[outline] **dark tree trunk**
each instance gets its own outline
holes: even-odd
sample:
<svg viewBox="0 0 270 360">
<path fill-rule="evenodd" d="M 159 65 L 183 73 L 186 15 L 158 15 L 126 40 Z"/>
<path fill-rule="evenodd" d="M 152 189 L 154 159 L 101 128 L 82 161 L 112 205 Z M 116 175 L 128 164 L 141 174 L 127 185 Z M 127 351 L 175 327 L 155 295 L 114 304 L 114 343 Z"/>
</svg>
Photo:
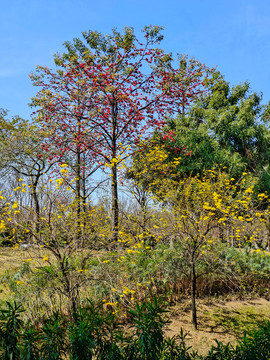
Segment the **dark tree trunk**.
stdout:
<svg viewBox="0 0 270 360">
<path fill-rule="evenodd" d="M 221 224 L 218 224 L 219 240 L 223 243 L 227 242 L 226 241 L 225 239 L 224 228 Z"/>
<path fill-rule="evenodd" d="M 31 176 L 32 189 L 31 194 L 33 201 L 34 219 L 34 224 L 33 228 L 34 232 L 34 240 L 37 239 L 39 239 L 40 235 L 39 233 L 40 231 L 40 207 L 37 192 L 37 186 L 39 178 L 39 176 L 36 176 L 34 180 L 33 179 Z"/>
<path fill-rule="evenodd" d="M 118 182 L 117 175 L 117 165 L 114 161 L 111 165 L 111 184 L 112 206 L 112 240 L 113 242 L 117 242 L 118 238 L 119 226 L 119 210 L 118 197 L 117 180 Z M 115 160 L 116 156 L 117 136 L 116 138 L 117 124 L 117 102 L 114 102 L 111 107 L 112 114 L 111 123 L 111 138 L 112 142 L 111 144 L 112 156 L 112 160 Z"/>
<path fill-rule="evenodd" d="M 113 164 L 112 168 L 111 179 L 111 183 L 112 203 L 112 238 L 113 242 L 118 240 L 119 222 L 119 215 L 118 198 L 117 179 L 117 165 Z"/>
<path fill-rule="evenodd" d="M 86 183 L 85 174 L 83 174 L 82 181 L 82 201 L 83 217 L 83 223 L 85 227 L 86 225 L 86 215 L 87 207 L 86 203 L 87 199 L 86 187 Z"/>
<path fill-rule="evenodd" d="M 78 289 L 76 286 L 75 289 L 72 285 L 71 278 L 70 267 L 68 259 L 64 257 L 62 258 L 60 253 L 58 257 L 62 274 L 62 282 L 64 286 L 64 290 L 66 295 L 69 299 L 70 300 L 72 316 L 73 316 L 76 321 L 76 314 L 78 310 Z"/>
<path fill-rule="evenodd" d="M 142 223 L 142 228 L 144 233 L 147 229 L 147 206 L 146 195 L 144 194 L 142 194 L 140 204 L 142 210 L 142 214 L 143 218 L 142 221 L 143 221 Z"/>
<path fill-rule="evenodd" d="M 85 243 L 86 240 L 85 231 L 87 224 L 87 218 L 86 220 L 87 212 L 87 206 L 86 201 L 87 201 L 86 182 L 85 171 L 84 169 L 82 176 L 82 224 L 83 224 L 81 236 L 82 236 L 81 243 L 81 244 L 83 248 L 86 244 Z M 85 164 L 85 159 L 84 161 L 84 166 Z"/>
<path fill-rule="evenodd" d="M 270 227 L 268 224 L 267 229 L 267 251 L 270 251 Z"/>
<path fill-rule="evenodd" d="M 197 317 L 196 300 L 196 289 L 197 281 L 195 268 L 195 264 L 196 263 L 192 262 L 191 269 L 191 287 L 192 305 L 192 322 L 195 330 L 197 330 Z"/>
<path fill-rule="evenodd" d="M 81 236 L 81 155 L 80 150 L 81 149 L 77 148 L 77 157 L 76 162 L 77 160 L 76 167 L 76 180 L 75 178 L 76 184 L 76 197 L 75 201 L 76 203 L 77 223 L 77 239 L 79 240 Z"/>
</svg>

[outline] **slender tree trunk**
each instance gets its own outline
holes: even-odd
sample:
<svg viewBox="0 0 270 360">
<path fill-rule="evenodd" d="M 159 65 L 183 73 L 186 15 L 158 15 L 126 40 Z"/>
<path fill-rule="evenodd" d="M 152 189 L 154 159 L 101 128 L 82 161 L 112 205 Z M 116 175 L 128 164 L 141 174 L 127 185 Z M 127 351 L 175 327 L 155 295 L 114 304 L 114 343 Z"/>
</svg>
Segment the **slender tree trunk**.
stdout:
<svg viewBox="0 0 270 360">
<path fill-rule="evenodd" d="M 141 208 L 142 214 L 142 229 L 144 233 L 146 231 L 147 223 L 147 211 L 146 198 L 143 193 L 143 195 L 139 199 L 139 201 L 138 201 Z"/>
<path fill-rule="evenodd" d="M 33 200 L 34 216 L 33 229 L 35 234 L 33 238 L 34 240 L 40 238 L 40 233 L 39 235 L 40 229 L 40 207 L 37 192 L 37 186 L 39 177 L 37 175 L 36 178 L 33 180 L 32 176 L 31 178 L 31 182 L 32 188 L 31 195 Z"/>
<path fill-rule="evenodd" d="M 267 250 L 269 253 L 270 249 L 270 225 L 268 225 L 267 228 L 268 232 L 267 230 Z"/>
<path fill-rule="evenodd" d="M 191 287 L 192 305 L 192 322 L 195 330 L 197 330 L 197 317 L 196 300 L 196 289 L 197 281 L 195 268 L 195 264 L 196 263 L 192 262 L 191 269 Z"/>
<path fill-rule="evenodd" d="M 77 160 L 76 167 L 76 180 L 75 178 L 76 184 L 76 198 L 75 200 L 76 204 L 77 224 L 77 239 L 79 240 L 81 236 L 81 181 L 81 155 L 80 150 L 81 149 L 77 148 L 77 152 L 76 156 L 77 156 L 76 162 Z"/>
<path fill-rule="evenodd" d="M 69 262 L 67 258 L 63 258 L 59 255 L 58 257 L 62 274 L 63 281 L 62 279 L 62 281 L 66 295 L 69 299 L 71 304 L 71 309 L 73 318 L 76 320 L 76 314 L 78 310 L 78 302 L 77 304 L 78 293 L 77 289 L 73 289 L 71 277 L 70 267 Z"/>
<path fill-rule="evenodd" d="M 111 168 L 111 184 L 112 206 L 112 240 L 113 242 L 117 242 L 118 238 L 119 224 L 119 210 L 118 197 L 117 180 L 118 182 L 117 175 L 117 165 L 114 161 Z M 116 136 L 117 122 L 117 106 L 116 101 L 111 107 L 112 114 L 111 123 L 111 128 L 112 150 L 112 159 L 114 160 L 116 157 L 116 150 L 117 140 Z"/>
<path fill-rule="evenodd" d="M 222 243 L 226 242 L 225 239 L 224 229 L 222 225 L 220 224 L 218 224 L 219 239 Z"/>
<path fill-rule="evenodd" d="M 142 210 L 143 214 L 143 222 L 142 226 L 143 232 L 145 232 L 147 228 L 147 210 L 145 206 L 144 206 Z"/>
<path fill-rule="evenodd" d="M 82 202 L 83 216 L 83 223 L 85 227 L 86 225 L 86 215 L 87 207 L 86 203 L 87 199 L 86 188 L 86 183 L 85 174 L 83 174 L 82 181 L 82 200 L 83 204 Z"/>
<path fill-rule="evenodd" d="M 117 178 L 117 165 L 113 163 L 111 174 L 111 183 L 112 203 L 112 238 L 113 242 L 118 240 L 119 222 L 119 214 L 118 197 Z"/>
<path fill-rule="evenodd" d="M 82 222 L 83 226 L 82 231 L 82 239 L 81 243 L 83 248 L 85 246 L 86 236 L 85 237 L 86 232 L 87 220 L 86 218 L 87 210 L 86 200 L 87 202 L 86 184 L 85 171 L 84 169 L 82 176 Z M 84 161 L 84 166 L 85 164 L 85 159 Z"/>
</svg>

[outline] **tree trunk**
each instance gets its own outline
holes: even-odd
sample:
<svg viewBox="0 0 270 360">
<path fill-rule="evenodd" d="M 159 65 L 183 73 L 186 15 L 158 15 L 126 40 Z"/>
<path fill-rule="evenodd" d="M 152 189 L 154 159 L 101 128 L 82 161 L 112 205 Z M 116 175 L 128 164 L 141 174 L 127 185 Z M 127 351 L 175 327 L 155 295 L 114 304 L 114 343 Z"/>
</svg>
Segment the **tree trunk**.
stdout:
<svg viewBox="0 0 270 360">
<path fill-rule="evenodd" d="M 34 225 L 33 227 L 34 235 L 33 239 L 35 240 L 39 240 L 40 236 L 39 231 L 40 233 L 40 207 L 37 192 L 37 186 L 39 177 L 37 175 L 36 178 L 33 180 L 32 176 L 31 178 L 31 182 L 32 188 L 31 195 L 33 200 L 34 220 Z"/>
<path fill-rule="evenodd" d="M 119 212 L 118 199 L 117 180 L 118 182 L 117 175 L 117 164 L 114 162 L 111 165 L 111 184 L 112 206 L 112 243 L 117 242 L 118 238 L 119 226 Z M 115 101 L 111 106 L 112 117 L 111 120 L 111 137 L 112 141 L 111 146 L 112 154 L 112 158 L 113 162 L 115 160 L 117 155 L 116 151 L 117 141 L 116 133 L 117 125 L 117 102 Z"/>
<path fill-rule="evenodd" d="M 75 178 L 76 184 L 76 196 L 75 203 L 76 201 L 75 207 L 76 205 L 77 221 L 77 232 L 76 236 L 78 241 L 81 237 L 81 183 L 80 185 L 81 177 L 81 155 L 79 147 L 77 147 L 77 157 L 76 162 L 77 160 L 76 167 L 76 180 Z"/>
<path fill-rule="evenodd" d="M 118 240 L 119 222 L 119 215 L 118 198 L 117 179 L 117 165 L 113 163 L 112 170 L 111 183 L 112 203 L 112 238 L 113 242 Z"/>
<path fill-rule="evenodd" d="M 143 232 L 146 232 L 147 228 L 147 216 L 148 218 L 147 209 L 147 200 L 146 195 L 143 191 L 142 194 L 140 201 L 140 205 L 142 210 L 143 220 L 142 226 Z"/>
<path fill-rule="evenodd" d="M 87 206 L 86 201 L 87 201 L 86 184 L 85 174 L 83 174 L 82 181 L 82 188 L 83 186 L 82 193 L 82 206 L 83 216 L 83 220 L 84 228 L 86 225 L 86 218 Z"/>
<path fill-rule="evenodd" d="M 222 225 L 220 224 L 218 224 L 219 240 L 223 243 L 227 242 L 225 240 L 225 238 L 224 229 Z"/>
<path fill-rule="evenodd" d="M 86 243 L 86 238 L 85 234 L 86 234 L 87 218 L 87 203 L 86 205 L 87 198 L 86 183 L 85 170 L 83 170 L 82 177 L 82 223 L 83 225 L 81 233 L 81 246 L 84 247 L 85 247 Z M 85 165 L 85 159 L 84 161 L 84 167 Z"/>
<path fill-rule="evenodd" d="M 197 330 L 197 317 L 196 300 L 196 285 L 197 285 L 196 281 L 197 281 L 195 268 L 195 264 L 193 261 L 191 267 L 191 287 L 192 305 L 192 322 L 195 330 Z"/>
<path fill-rule="evenodd" d="M 270 227 L 268 224 L 267 228 L 268 232 L 267 230 L 267 250 L 269 253 L 270 249 Z"/>
<path fill-rule="evenodd" d="M 63 257 L 63 259 L 60 254 L 58 257 L 62 275 L 62 281 L 65 294 L 69 299 L 70 301 L 71 313 L 74 319 L 76 320 L 76 314 L 78 310 L 78 302 L 77 304 L 78 296 L 78 287 L 73 288 L 72 283 L 71 274 L 69 262 L 67 258 Z"/>
</svg>

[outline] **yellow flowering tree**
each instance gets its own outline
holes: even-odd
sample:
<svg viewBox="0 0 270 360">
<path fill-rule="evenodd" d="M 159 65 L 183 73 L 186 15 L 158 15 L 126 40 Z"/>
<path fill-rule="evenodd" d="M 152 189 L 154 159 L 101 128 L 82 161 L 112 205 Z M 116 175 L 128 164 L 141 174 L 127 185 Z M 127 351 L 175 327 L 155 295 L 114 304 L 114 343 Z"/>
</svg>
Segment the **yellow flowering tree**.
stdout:
<svg viewBox="0 0 270 360">
<path fill-rule="evenodd" d="M 55 163 L 52 159 L 49 146 L 45 152 L 41 144 L 45 135 L 39 129 L 36 124 L 28 122 L 20 118 L 16 118 L 11 121 L 5 119 L 6 127 L 5 135 L 1 142 L 1 152 L 2 156 L 1 161 L 1 169 L 11 169 L 15 174 L 15 176 L 19 184 L 14 190 L 22 193 L 26 193 L 26 184 L 23 184 L 22 180 L 28 183 L 28 188 L 33 206 L 32 205 L 33 228 L 35 228 L 35 236 L 38 236 L 40 229 L 40 204 L 41 200 L 39 196 L 41 180 L 51 170 Z"/>
<path fill-rule="evenodd" d="M 193 325 L 197 330 L 196 297 L 197 278 L 200 265 L 208 259 L 208 253 L 220 238 L 225 241 L 225 236 L 221 237 L 220 233 L 224 234 L 229 228 L 235 229 L 235 237 L 238 245 L 242 245 L 245 231 L 249 227 L 252 234 L 255 230 L 250 226 L 258 214 L 253 205 L 253 187 L 245 172 L 237 183 L 229 174 L 224 172 L 222 167 L 206 171 L 200 176 L 188 176 L 179 178 L 176 169 L 181 160 L 180 156 L 171 161 L 164 145 L 159 145 L 152 141 L 145 151 L 139 151 L 131 169 L 134 181 L 137 185 L 144 186 L 151 195 L 153 200 L 162 204 L 163 208 L 170 212 L 170 235 L 180 241 L 183 256 L 189 268 L 192 299 L 192 311 Z M 250 235 L 251 241 L 255 238 Z M 242 222 L 246 226 L 241 226 Z"/>
<path fill-rule="evenodd" d="M 39 262 L 40 266 L 34 269 L 42 279 L 46 279 L 46 285 L 47 289 L 51 289 L 57 299 L 61 295 L 72 314 L 77 311 L 79 303 L 79 296 L 81 288 L 93 280 L 96 275 L 89 271 L 89 262 L 95 250 L 104 245 L 110 231 L 110 222 L 101 209 L 93 206 L 85 213 L 85 221 L 80 223 L 82 231 L 78 239 L 77 207 L 73 200 L 72 194 L 67 191 L 64 177 L 66 173 L 62 173 L 62 177 L 48 182 L 48 187 L 42 189 L 43 193 L 43 201 L 44 207 L 40 209 L 39 228 L 39 234 L 31 222 L 26 221 L 25 210 L 31 211 L 31 207 L 24 209 L 19 202 L 10 197 L 7 198 L 1 194 L 0 233 L 4 234 L 8 232 L 9 240 L 13 246 L 14 251 L 21 248 L 26 249 L 30 252 L 30 257 Z M 32 243 L 24 247 L 22 245 L 28 238 L 32 239 Z M 22 191 L 25 187 L 21 187 L 15 191 Z"/>
<path fill-rule="evenodd" d="M 169 187 L 163 188 L 164 194 L 164 199 L 173 215 L 175 233 L 180 240 L 184 258 L 189 266 L 190 273 L 192 304 L 192 319 L 195 330 L 197 327 L 196 300 L 196 292 L 198 273 L 198 265 L 207 258 L 207 252 L 213 248 L 218 240 L 218 234 L 220 227 L 226 228 L 227 225 L 237 228 L 240 221 L 246 224 L 253 222 L 258 213 L 249 211 L 252 207 L 253 200 L 251 196 L 252 186 L 247 186 L 245 176 L 236 183 L 234 179 L 220 169 L 204 171 L 203 176 L 187 177 L 177 182 L 173 182 Z M 242 230 L 238 227 L 239 244 L 241 244 L 240 238 L 243 237 Z"/>
</svg>

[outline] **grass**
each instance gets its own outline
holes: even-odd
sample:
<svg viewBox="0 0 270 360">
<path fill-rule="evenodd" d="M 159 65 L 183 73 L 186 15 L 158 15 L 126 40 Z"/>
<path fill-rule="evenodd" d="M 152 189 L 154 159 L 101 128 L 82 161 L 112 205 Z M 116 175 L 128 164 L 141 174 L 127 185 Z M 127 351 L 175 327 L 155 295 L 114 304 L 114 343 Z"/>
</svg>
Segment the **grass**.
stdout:
<svg viewBox="0 0 270 360">
<path fill-rule="evenodd" d="M 215 321 L 215 326 L 223 328 L 227 333 L 231 333 L 236 336 L 241 336 L 245 332 L 249 331 L 250 329 L 257 326 L 262 323 L 264 319 L 270 319 L 270 310 L 269 306 L 265 307 L 263 311 L 258 307 L 258 303 L 254 306 L 245 305 L 245 302 L 242 302 L 243 307 L 236 309 L 221 308 L 217 309 L 213 312 L 212 317 Z"/>
<path fill-rule="evenodd" d="M 44 266 L 43 257 L 48 252 L 44 249 L 29 249 L 25 250 L 19 249 L 14 249 L 6 247 L 0 247 L 0 303 L 8 300 L 12 300 L 14 293 L 14 291 L 10 285 L 13 278 L 15 279 L 17 274 L 22 270 L 24 264 L 27 264 L 27 260 L 31 258 L 31 267 L 34 269 Z"/>
<path fill-rule="evenodd" d="M 171 298 L 175 305 L 169 308 L 169 312 L 171 323 L 167 331 L 169 336 L 179 334 L 181 327 L 187 335 L 187 344 L 203 354 L 207 352 L 211 346 L 215 344 L 214 338 L 225 343 L 231 342 L 233 345 L 245 332 L 254 328 L 264 320 L 270 320 L 270 309 L 269 302 L 258 295 L 255 287 L 251 294 L 255 297 L 250 300 L 251 292 L 241 293 L 242 299 L 233 298 L 233 291 L 220 297 L 198 298 L 198 314 L 199 330 L 194 332 L 191 322 L 190 300 L 187 289 L 185 296 L 182 290 L 175 296 L 168 295 L 168 305 Z M 52 310 L 59 309 L 65 312 L 67 301 L 65 297 L 55 293 L 55 289 L 49 279 L 43 278 L 35 270 L 47 266 L 48 263 L 43 261 L 43 257 L 51 254 L 45 249 L 36 249 L 28 250 L 5 248 L 0 248 L 0 303 L 5 301 L 15 299 L 24 304 L 27 310 L 25 315 L 38 321 L 44 317 L 49 316 Z M 162 293 L 164 278 L 167 269 L 170 278 L 174 263 L 169 263 L 169 257 L 165 258 L 161 248 L 150 256 L 139 255 L 133 258 L 133 264 L 127 260 L 106 262 L 107 254 L 103 252 L 93 253 L 89 263 L 89 273 L 93 274 L 98 277 L 98 282 L 88 282 L 81 292 L 81 300 L 87 297 L 92 298 L 105 299 L 110 302 L 119 301 L 126 306 L 132 305 L 130 293 L 122 298 L 116 299 L 116 293 L 111 291 L 115 286 L 121 295 L 121 287 L 126 286 L 131 289 L 138 289 L 139 293 L 134 295 L 136 301 L 140 301 L 145 296 L 149 296 L 150 291 Z M 242 252 L 234 251 L 235 256 L 249 258 Z M 27 259 L 32 259 L 29 263 L 32 271 L 27 272 Z M 150 284 L 149 279 L 153 274 L 155 281 Z M 16 280 L 22 281 L 21 285 L 16 285 Z M 117 259 L 119 254 L 114 255 Z M 169 290 L 174 291 L 172 286 Z M 173 286 L 174 278 L 171 282 Z M 142 283 L 139 287 L 138 282 Z"/>
<path fill-rule="evenodd" d="M 270 320 L 270 302 L 262 298 L 240 300 L 238 299 L 227 299 L 223 297 L 221 298 L 212 298 L 211 301 L 202 299 L 198 301 L 198 331 L 194 330 L 191 323 L 191 318 L 190 303 L 186 300 L 171 307 L 170 311 L 172 323 L 169 326 L 167 332 L 170 337 L 179 333 L 181 327 L 187 335 L 186 341 L 188 346 L 190 346 L 202 354 L 206 354 L 211 346 L 215 344 L 215 339 L 217 339 L 225 344 L 229 342 L 235 345 L 240 338 L 248 331 L 257 328 L 259 324 L 266 320 Z"/>
<path fill-rule="evenodd" d="M 48 250 L 47 252 L 46 249 L 30 249 L 24 250 L 20 249 L 16 249 L 5 247 L 0 247 L 0 276 L 5 274 L 6 270 L 15 271 L 21 267 L 22 263 L 28 259 L 33 259 L 33 264 L 37 267 L 42 265 L 42 259 L 44 255 L 48 254 Z"/>
</svg>

